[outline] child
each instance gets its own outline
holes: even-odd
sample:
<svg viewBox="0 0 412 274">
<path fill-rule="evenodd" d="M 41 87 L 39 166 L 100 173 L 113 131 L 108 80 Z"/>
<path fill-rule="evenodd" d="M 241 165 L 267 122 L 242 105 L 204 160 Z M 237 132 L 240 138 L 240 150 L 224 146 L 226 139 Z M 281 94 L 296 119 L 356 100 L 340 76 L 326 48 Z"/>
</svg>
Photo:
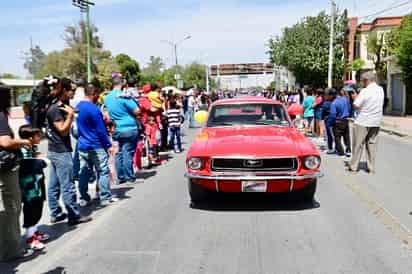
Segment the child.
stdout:
<svg viewBox="0 0 412 274">
<path fill-rule="evenodd" d="M 167 112 L 167 117 L 169 128 L 169 134 L 170 138 L 169 143 L 171 148 L 174 149 L 175 153 L 181 153 L 182 149 L 181 138 L 181 125 L 183 124 L 184 120 L 183 116 L 180 109 L 177 104 L 176 101 L 171 101 L 170 104 L 169 108 Z"/>
<path fill-rule="evenodd" d="M 148 116 L 147 120 L 147 124 L 145 126 L 145 133 L 148 139 L 149 147 L 149 160 L 151 164 L 153 164 L 157 165 L 161 163 L 158 153 L 158 141 L 160 133 L 159 134 L 158 126 L 155 122 L 155 118 L 152 116 Z"/>
<path fill-rule="evenodd" d="M 45 178 L 43 170 L 47 165 L 45 161 L 36 157 L 40 156 L 36 152 L 36 145 L 40 144 L 41 138 L 42 137 L 40 129 L 34 129 L 29 125 L 25 125 L 19 128 L 19 135 L 21 139 L 26 139 L 30 140 L 33 146 L 32 148 L 24 147 L 21 150 L 23 158 L 20 163 L 19 175 L 19 179 L 22 195 L 24 222 L 23 228 L 26 228 L 26 233 L 27 243 L 32 250 L 41 250 L 45 248 L 45 245 L 41 242 L 49 240 L 50 236 L 37 230 L 37 225 L 42 216 L 43 204 L 45 200 Z"/>
</svg>

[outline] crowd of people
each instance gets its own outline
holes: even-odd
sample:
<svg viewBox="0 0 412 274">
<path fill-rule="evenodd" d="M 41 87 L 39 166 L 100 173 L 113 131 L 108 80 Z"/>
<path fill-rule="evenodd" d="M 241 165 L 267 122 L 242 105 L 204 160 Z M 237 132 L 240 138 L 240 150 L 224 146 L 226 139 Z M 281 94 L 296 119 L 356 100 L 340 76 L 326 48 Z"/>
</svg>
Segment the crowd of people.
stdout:
<svg viewBox="0 0 412 274">
<path fill-rule="evenodd" d="M 377 79 L 375 73 L 371 72 L 367 72 L 360 77 L 364 88 L 359 90 L 354 84 L 349 84 L 339 88 L 323 89 L 320 88 L 316 89 L 309 87 L 292 92 L 268 92 L 263 95 L 269 98 L 275 99 L 285 104 L 291 117 L 297 122 L 302 121 L 302 125 L 307 135 L 314 137 L 315 143 L 322 147 L 327 147 L 327 154 L 334 155 L 347 158 L 347 171 L 354 173 L 359 172 L 359 163 L 365 150 L 367 169 L 368 173 L 376 173 L 376 168 L 375 163 L 379 131 L 383 115 L 385 97 L 383 88 L 376 83 Z M 354 122 L 351 128 L 351 122 Z"/>
<path fill-rule="evenodd" d="M 33 252 L 46 248 L 44 243 L 51 237 L 38 229 L 38 224 L 43 214 L 43 205 L 47 197 L 51 224 L 67 221 L 69 227 L 92 221 L 91 216 L 81 216 L 80 207 L 89 207 L 95 200 L 102 208 L 118 201 L 110 188 L 115 184 L 124 184 L 133 185 L 144 181 L 138 176 L 143 167 L 143 159 L 147 159 L 147 168 L 163 164 L 161 151 L 171 150 L 178 154 L 182 152 L 182 128 L 186 119 L 189 127 L 196 127 L 194 116 L 195 112 L 202 109 L 207 110 L 212 100 L 218 100 L 217 96 L 210 96 L 193 88 L 184 95 L 178 89 L 162 90 L 157 84 L 147 84 L 139 89 L 134 79 L 126 79 L 116 72 L 112 78 L 112 88 L 108 91 L 102 92 L 98 82 L 87 83 L 83 80 L 73 81 L 67 78 L 60 78 L 53 76 L 46 77 L 33 92 L 32 99 L 26 111 L 26 125 L 21 126 L 17 136 L 11 130 L 8 119 L 11 102 L 10 89 L 0 86 L 0 262 L 30 256 Z M 40 154 L 38 147 L 44 135 L 48 138 L 47 155 Z M 21 244 L 20 218 L 22 208 L 25 233 L 25 244 Z M 96 194 L 93 198 L 89 190 L 89 184 L 96 181 Z M 44 171 L 47 165 L 50 173 L 46 183 Z M 61 199 L 65 208 L 60 203 Z"/>
<path fill-rule="evenodd" d="M 11 131 L 8 120 L 11 103 L 11 94 L 8 88 L 0 86 L 0 261 L 16 259 L 32 255 L 33 251 L 45 249 L 44 243 L 51 237 L 37 228 L 43 213 L 43 205 L 47 197 L 51 224 L 67 221 L 68 225 L 73 226 L 91 221 L 92 217 L 80 215 L 80 207 L 91 206 L 94 198 L 103 208 L 119 201 L 110 188 L 115 184 L 133 185 L 142 182 L 138 172 L 143 169 L 143 159 L 147 160 L 148 168 L 162 164 L 161 151 L 171 150 L 178 154 L 182 152 L 182 127 L 186 121 L 189 128 L 197 126 L 194 117 L 198 110 L 207 110 L 212 102 L 233 95 L 220 92 L 210 94 L 191 88 L 185 95 L 175 89 L 163 90 L 157 84 L 147 84 L 138 89 L 135 79 L 126 79 L 119 74 L 114 74 L 110 91 L 102 92 L 98 83 L 87 83 L 81 80 L 74 82 L 66 78 L 46 77 L 33 92 L 31 104 L 27 109 L 27 124 L 20 127 L 17 136 Z M 353 84 L 341 88 L 328 90 L 307 88 L 303 91 L 288 92 L 265 92 L 260 95 L 279 100 L 287 106 L 290 115 L 296 122 L 301 120 L 306 133 L 314 137 L 318 143 L 326 143 L 327 153 L 352 158 L 347 162 L 348 172 L 357 172 L 364 149 L 369 173 L 374 173 L 379 128 L 383 114 L 384 91 L 376 82 L 376 75 L 371 72 L 362 75 L 363 89 L 359 91 Z M 26 248 L 21 244 L 20 217 L 23 209 L 23 226 L 26 230 Z M 40 154 L 38 148 L 44 134 L 48 140 L 47 155 Z M 95 198 L 89 193 L 89 183 L 97 181 Z M 47 165 L 50 172 L 47 183 L 44 171 Z M 354 121 L 354 125 L 350 127 L 350 121 Z"/>
</svg>

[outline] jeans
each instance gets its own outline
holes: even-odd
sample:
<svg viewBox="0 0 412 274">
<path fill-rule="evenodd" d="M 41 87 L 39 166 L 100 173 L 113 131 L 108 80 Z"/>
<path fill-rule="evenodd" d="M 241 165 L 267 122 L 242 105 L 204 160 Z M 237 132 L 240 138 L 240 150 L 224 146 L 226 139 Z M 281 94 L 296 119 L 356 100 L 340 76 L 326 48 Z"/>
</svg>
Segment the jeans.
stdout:
<svg viewBox="0 0 412 274">
<path fill-rule="evenodd" d="M 335 148 L 338 154 L 341 155 L 345 154 L 345 152 L 349 153 L 351 152 L 350 137 L 349 126 L 349 122 L 346 118 L 341 120 L 336 120 L 336 122 L 333 128 L 333 131 L 335 143 Z M 346 150 L 344 150 L 341 140 L 342 138 L 343 137 Z"/>
<path fill-rule="evenodd" d="M 74 180 L 79 180 L 80 176 L 80 160 L 78 147 L 78 143 L 77 141 L 75 148 L 75 150 L 73 154 L 73 173 Z M 89 181 L 95 181 L 91 179 L 95 179 L 95 175 L 93 171 L 93 165 L 89 165 L 87 169 L 88 179 L 89 177 Z"/>
<path fill-rule="evenodd" d="M 324 121 L 325 125 L 326 132 L 327 136 L 327 139 L 328 149 L 331 150 L 333 149 L 334 139 L 333 134 L 332 127 L 328 126 L 326 121 Z"/>
<path fill-rule="evenodd" d="M 91 199 L 88 193 L 89 175 L 89 167 L 94 166 L 96 170 L 98 178 L 98 183 L 100 200 L 110 200 L 112 196 L 110 189 L 110 172 L 108 162 L 109 157 L 108 152 L 104 149 L 93 149 L 95 150 L 83 151 L 79 151 L 80 159 L 80 171 L 79 190 L 81 198 L 86 201 L 90 201 Z"/>
<path fill-rule="evenodd" d="M 181 128 L 179 127 L 173 127 L 169 128 L 169 138 L 170 136 L 169 142 L 170 148 L 174 149 L 175 150 L 182 150 L 181 137 Z"/>
<path fill-rule="evenodd" d="M 137 146 L 138 138 L 138 130 L 138 129 L 121 132 L 115 132 L 113 135 L 113 140 L 118 142 L 119 146 L 119 151 L 116 155 L 115 159 L 115 163 L 117 175 L 119 182 L 130 181 L 135 180 L 133 168 L 133 157 Z"/>
<path fill-rule="evenodd" d="M 48 201 L 51 217 L 56 218 L 63 213 L 59 203 L 60 194 L 62 194 L 64 204 L 67 211 L 69 221 L 70 220 L 75 220 L 81 217 L 80 216 L 79 210 L 76 199 L 76 190 L 73 178 L 73 165 L 72 154 L 69 152 L 60 153 L 50 152 L 49 150 L 48 157 L 51 163 L 50 168 L 50 175 L 48 191 Z"/>
<path fill-rule="evenodd" d="M 195 127 L 194 114 L 194 109 L 193 107 L 189 107 L 187 112 L 186 113 L 187 117 L 186 121 L 187 119 L 190 128 L 191 128 Z"/>
<path fill-rule="evenodd" d="M 0 171 L 0 261 L 11 259 L 19 255 L 23 252 L 21 245 L 20 221 L 21 203 L 21 194 L 18 179 L 18 171 Z"/>
</svg>

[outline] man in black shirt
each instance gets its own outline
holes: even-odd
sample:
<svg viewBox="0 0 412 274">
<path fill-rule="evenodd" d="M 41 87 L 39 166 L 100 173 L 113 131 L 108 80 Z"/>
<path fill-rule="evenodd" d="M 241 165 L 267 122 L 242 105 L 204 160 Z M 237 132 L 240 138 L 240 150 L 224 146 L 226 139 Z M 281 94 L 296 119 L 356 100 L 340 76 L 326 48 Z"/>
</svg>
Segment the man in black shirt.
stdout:
<svg viewBox="0 0 412 274">
<path fill-rule="evenodd" d="M 49 187 L 48 188 L 48 201 L 52 224 L 68 218 L 68 225 L 74 225 L 90 221 L 91 217 L 81 217 L 77 203 L 75 184 L 73 178 L 73 172 L 72 149 L 70 135 L 70 130 L 72 126 L 75 112 L 73 108 L 69 106 L 68 101 L 73 98 L 74 92 L 72 89 L 71 80 L 67 79 L 61 79 L 61 89 L 57 95 L 58 100 L 55 104 L 51 105 L 47 112 L 46 120 L 47 122 L 47 136 L 49 140 L 48 149 L 48 157 L 51 161 Z M 63 201 L 67 212 L 67 216 L 66 215 L 59 204 L 60 193 L 62 193 Z"/>
</svg>

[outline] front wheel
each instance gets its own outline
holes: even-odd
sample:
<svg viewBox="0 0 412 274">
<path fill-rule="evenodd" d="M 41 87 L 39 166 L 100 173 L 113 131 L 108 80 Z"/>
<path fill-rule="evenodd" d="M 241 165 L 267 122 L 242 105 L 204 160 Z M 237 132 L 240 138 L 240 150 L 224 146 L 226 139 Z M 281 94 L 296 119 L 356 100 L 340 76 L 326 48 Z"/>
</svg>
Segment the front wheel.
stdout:
<svg viewBox="0 0 412 274">
<path fill-rule="evenodd" d="M 205 201 L 209 193 L 206 189 L 203 188 L 199 185 L 195 183 L 194 183 L 190 180 L 189 179 L 188 184 L 189 193 L 192 203 L 197 203 Z"/>
<path fill-rule="evenodd" d="M 302 190 L 300 194 L 301 196 L 301 200 L 304 202 L 313 202 L 314 200 L 317 187 L 317 179 L 309 184 Z"/>
</svg>

